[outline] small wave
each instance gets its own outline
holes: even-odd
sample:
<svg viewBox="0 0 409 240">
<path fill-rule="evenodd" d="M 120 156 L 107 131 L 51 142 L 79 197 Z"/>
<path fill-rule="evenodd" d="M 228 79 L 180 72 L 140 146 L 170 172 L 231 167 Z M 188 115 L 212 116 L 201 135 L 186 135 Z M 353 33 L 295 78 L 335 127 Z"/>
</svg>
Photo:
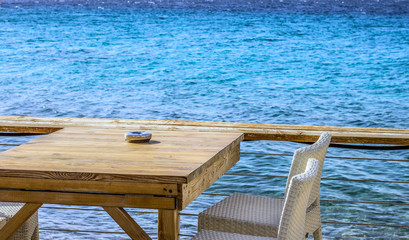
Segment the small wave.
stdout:
<svg viewBox="0 0 409 240">
<path fill-rule="evenodd" d="M 3 4 L 23 4 L 68 5 L 95 6 L 99 9 L 105 9 L 104 6 L 142 7 L 157 8 L 168 8 L 173 9 L 177 8 L 196 9 L 239 11 L 265 10 L 274 11 L 299 12 L 322 13 L 336 12 L 337 13 L 349 13 L 354 12 L 365 13 L 409 14 L 409 1 L 405 0 L 379 0 L 375 1 L 353 0 L 263 0 L 180 0 L 176 1 L 168 0 L 3 0 Z"/>
</svg>

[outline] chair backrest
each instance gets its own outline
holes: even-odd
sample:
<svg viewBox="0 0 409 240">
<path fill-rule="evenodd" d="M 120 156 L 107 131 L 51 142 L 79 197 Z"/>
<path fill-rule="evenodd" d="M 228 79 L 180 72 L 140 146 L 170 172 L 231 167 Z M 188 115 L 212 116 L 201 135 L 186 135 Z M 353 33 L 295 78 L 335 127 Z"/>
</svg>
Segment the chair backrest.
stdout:
<svg viewBox="0 0 409 240">
<path fill-rule="evenodd" d="M 312 188 L 314 182 L 317 177 L 319 168 L 319 160 L 312 158 L 310 158 L 307 163 L 305 172 L 292 177 L 289 184 L 288 193 L 286 196 L 278 231 L 278 240 L 300 240 L 305 238 L 305 234 L 304 229 L 306 214 L 308 200 L 311 192 Z"/>
<path fill-rule="evenodd" d="M 314 182 L 313 185 L 308 203 L 308 207 L 312 204 L 318 199 L 319 199 L 320 187 L 321 176 L 324 162 L 326 153 L 331 140 L 331 134 L 324 132 L 317 141 L 313 144 L 296 150 L 294 154 L 290 170 L 287 181 L 285 196 L 287 195 L 290 182 L 292 177 L 299 174 L 304 172 L 309 158 L 316 158 L 319 162 L 318 176 Z"/>
</svg>

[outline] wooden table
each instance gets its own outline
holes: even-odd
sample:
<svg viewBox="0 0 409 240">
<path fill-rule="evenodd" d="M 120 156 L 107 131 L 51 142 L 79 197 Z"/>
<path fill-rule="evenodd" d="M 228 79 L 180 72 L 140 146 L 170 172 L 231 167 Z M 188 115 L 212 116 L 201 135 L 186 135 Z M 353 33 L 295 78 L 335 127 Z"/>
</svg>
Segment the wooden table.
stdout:
<svg viewBox="0 0 409 240">
<path fill-rule="evenodd" d="M 183 209 L 219 178 L 239 160 L 240 144 L 244 135 L 237 133 L 158 131 L 152 131 L 152 140 L 148 143 L 126 143 L 123 134 L 131 130 L 81 128 L 65 128 L 4 152 L 0 154 L 0 202 L 22 202 L 27 204 L 0 230 L 0 239 L 6 239 L 34 213 L 43 203 L 56 204 L 102 206 L 132 239 L 151 239 L 146 233 L 123 208 L 141 208 L 158 209 L 158 239 L 178 239 L 180 226 L 179 211 Z"/>
</svg>

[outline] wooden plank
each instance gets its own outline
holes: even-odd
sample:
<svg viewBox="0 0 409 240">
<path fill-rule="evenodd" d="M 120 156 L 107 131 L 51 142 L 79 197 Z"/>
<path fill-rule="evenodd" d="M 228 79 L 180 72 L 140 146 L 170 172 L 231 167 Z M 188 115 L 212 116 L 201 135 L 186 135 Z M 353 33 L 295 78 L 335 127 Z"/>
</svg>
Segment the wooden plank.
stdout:
<svg viewBox="0 0 409 240">
<path fill-rule="evenodd" d="M 104 207 L 104 209 L 118 224 L 133 240 L 150 240 L 151 238 L 135 221 L 123 208 L 113 207 Z"/>
<path fill-rule="evenodd" d="M 244 123 L 226 123 L 173 120 L 144 120 L 122 119 L 59 118 L 0 116 L 0 131 L 31 132 L 39 133 L 36 129 L 43 129 L 45 134 L 54 131 L 59 128 L 70 127 L 111 128 L 134 130 L 198 131 L 217 132 L 236 132 L 245 134 L 245 140 L 264 140 L 287 141 L 314 142 L 319 134 L 324 131 L 330 132 L 333 136 L 332 141 L 340 143 L 359 143 L 382 144 L 409 145 L 409 129 L 369 128 L 347 127 L 319 126 L 289 125 L 266 124 Z M 360 134 L 359 138 L 356 134 Z"/>
<path fill-rule="evenodd" d="M 110 193 L 137 194 L 172 196 L 177 195 L 177 184 L 153 184 L 145 183 L 123 182 L 111 182 L 89 181 L 61 180 L 26 178 L 14 178 L 0 177 L 0 188 L 17 189 L 37 189 L 57 191 L 66 191 L 87 192 Z"/>
<path fill-rule="evenodd" d="M 182 210 L 186 207 L 203 192 L 208 188 L 218 179 L 233 166 L 239 161 L 240 157 L 240 145 L 236 145 L 233 149 L 219 156 L 219 157 L 211 166 L 207 167 L 205 171 L 200 174 L 187 184 L 181 184 L 179 192 L 181 193 L 179 196 L 178 209 Z"/>
<path fill-rule="evenodd" d="M 9 132 L 24 133 L 43 134 L 48 134 L 60 130 L 64 128 L 58 128 L 49 126 L 43 127 L 28 126 L 26 125 L 22 126 L 18 126 L 10 125 L 11 126 L 6 125 L 2 125 L 1 127 L 0 125 L 0 132 Z"/>
<path fill-rule="evenodd" d="M 332 134 L 331 142 L 338 143 L 350 143 L 373 144 L 380 144 L 403 145 L 409 145 L 409 134 L 385 133 L 381 133 L 375 132 L 371 133 L 365 132 L 343 132 L 327 131 Z M 265 131 L 268 133 L 253 133 L 245 134 L 245 140 L 251 141 L 256 140 L 264 140 L 283 141 L 306 142 L 315 142 L 323 131 L 316 132 L 308 131 L 298 131 L 281 130 L 277 131 Z"/>
<path fill-rule="evenodd" d="M 89 193 L 69 192 L 47 191 L 34 191 L 20 190 L 0 189 L 0 201 L 5 202 L 22 202 L 39 203 L 60 204 L 73 205 L 92 206 L 115 207 L 143 208 L 156 209 L 176 209 L 176 197 L 163 197 L 147 195 L 113 194 Z"/>
<path fill-rule="evenodd" d="M 0 230 L 0 240 L 6 240 L 10 238 L 30 217 L 40 208 L 42 204 L 31 203 L 27 203 L 9 220 Z"/>
<path fill-rule="evenodd" d="M 187 176 L 187 181 L 188 183 L 192 181 L 194 179 L 200 174 L 204 171 L 209 169 L 209 167 L 213 165 L 216 162 L 220 162 L 220 159 L 224 159 L 226 161 L 231 161 L 231 159 L 228 159 L 233 155 L 230 153 L 235 153 L 237 150 L 237 156 L 235 155 L 236 158 L 238 155 L 238 159 L 234 158 L 233 161 L 236 161 L 232 166 L 239 160 L 240 156 L 240 144 L 243 139 L 243 135 L 239 136 L 235 141 L 233 141 L 223 149 L 218 152 L 219 153 L 215 155 L 201 166 L 201 168 L 199 168 L 195 171 L 190 173 L 188 177 Z"/>
<path fill-rule="evenodd" d="M 161 167 L 172 167 L 172 165 L 179 166 L 183 164 L 184 168 L 190 167 L 194 168 L 199 164 L 203 163 L 203 158 L 207 158 L 209 159 L 214 156 L 210 153 L 199 153 L 196 155 L 193 153 L 158 151 L 164 156 L 168 156 L 167 161 L 158 161 L 158 157 L 150 154 L 152 152 L 146 151 L 147 152 L 141 151 L 137 153 L 140 155 L 146 155 L 136 161 L 137 157 L 135 153 L 108 152 L 89 152 L 89 148 L 83 151 L 79 148 L 64 149 L 60 148 L 49 148 L 47 147 L 41 150 L 37 150 L 29 148 L 25 148 L 23 152 L 16 149 L 12 149 L 6 152 L 3 152 L 0 159 L 5 161 L 9 161 L 9 159 L 18 160 L 26 159 L 33 162 L 36 161 L 31 165 L 50 164 L 54 164 L 51 162 L 62 162 L 75 159 L 77 165 L 85 165 L 89 163 L 93 163 L 101 165 L 101 167 L 107 167 L 106 164 L 111 164 L 113 161 L 123 165 L 128 164 L 129 168 L 139 168 L 146 166 L 158 168 Z M 27 154 L 31 154 L 29 158 Z M 186 161 L 187 157 L 189 162 Z"/>
<path fill-rule="evenodd" d="M 141 147 L 136 151 L 132 147 L 134 146 L 117 146 L 113 147 L 113 145 L 101 145 L 97 147 L 91 145 L 88 147 L 86 146 L 65 144 L 65 142 L 52 143 L 48 144 L 47 142 L 41 142 L 41 148 L 33 144 L 25 144 L 24 147 L 19 146 L 8 150 L 3 155 L 7 155 L 11 156 L 13 153 L 16 157 L 26 152 L 37 152 L 40 154 L 54 154 L 55 157 L 68 157 L 71 155 L 88 157 L 91 153 L 93 158 L 95 156 L 100 156 L 100 158 L 117 158 L 116 156 L 123 158 L 133 159 L 134 160 L 137 155 L 141 155 L 148 159 L 152 159 L 158 155 L 181 156 L 187 157 L 192 160 L 196 158 L 199 159 L 210 155 L 214 152 L 217 152 L 221 148 L 211 147 L 206 148 L 192 147 L 187 148 L 183 152 L 183 146 L 177 147 L 164 144 L 160 146 L 147 148 Z M 32 154 L 31 158 L 39 155 L 36 154 Z"/>
<path fill-rule="evenodd" d="M 180 225 L 180 218 L 179 211 L 177 210 L 169 210 L 159 209 L 158 212 L 158 239 L 161 240 L 175 240 L 179 239 Z"/>
<path fill-rule="evenodd" d="M 209 159 L 214 156 L 210 153 L 199 153 L 195 156 L 191 154 L 187 154 L 182 152 L 155 152 L 161 155 L 149 154 L 152 152 L 146 152 L 145 156 L 143 151 L 137 153 L 122 154 L 124 153 L 111 153 L 107 152 L 103 153 L 95 152 L 82 152 L 81 149 L 72 148 L 72 152 L 68 149 L 55 148 L 55 151 L 46 149 L 37 151 L 35 150 L 26 148 L 24 151 L 18 151 L 14 150 L 2 153 L 0 157 L 1 161 L 6 164 L 13 167 L 12 161 L 25 161 L 30 162 L 30 166 L 33 167 L 37 165 L 46 164 L 52 165 L 54 164 L 63 163 L 67 164 L 66 169 L 74 169 L 80 166 L 85 170 L 89 165 L 94 164 L 95 170 L 107 168 L 109 169 L 113 166 L 128 165 L 126 173 L 143 168 L 145 166 L 151 169 L 152 172 L 164 170 L 169 168 L 181 166 L 182 176 L 184 176 L 185 169 L 191 168 L 193 169 L 202 164 L 205 158 Z M 169 156 L 165 161 L 160 159 L 166 156 Z M 19 162 L 16 162 L 14 166 L 18 166 Z M 67 162 L 71 160 L 73 161 L 69 164 Z"/>
<path fill-rule="evenodd" d="M 0 116 L 0 126 L 6 127 L 7 126 L 19 128 L 22 130 L 27 127 L 59 128 L 72 127 L 100 127 L 126 129 L 134 128 L 140 126 L 167 126 L 167 130 L 177 130 L 171 127 L 188 126 L 206 129 L 207 128 L 230 128 L 241 129 L 276 129 L 299 130 L 322 131 L 340 131 L 340 130 L 348 132 L 384 132 L 409 133 L 409 129 L 377 128 L 344 127 L 328 126 L 289 125 L 277 124 L 242 123 L 220 122 L 195 121 L 177 120 L 157 120 L 135 119 L 115 119 L 93 118 L 73 118 L 51 117 L 12 116 Z"/>
<path fill-rule="evenodd" d="M 129 144 L 124 141 L 123 136 L 126 131 L 111 129 L 82 129 L 66 128 L 28 143 L 8 150 L 0 154 L 0 177 L 38 178 L 60 180 L 109 181 L 130 181 L 152 183 L 186 183 L 190 175 L 200 173 L 207 166 L 207 162 L 211 163 L 213 157 L 230 144 L 239 144 L 242 139 L 241 134 L 237 133 L 180 132 L 166 132 L 152 131 L 155 141 L 151 144 Z M 100 139 L 104 144 L 93 143 L 95 139 Z"/>
<path fill-rule="evenodd" d="M 152 175 L 145 175 L 136 173 L 128 174 L 112 174 L 81 172 L 69 172 L 63 171 L 59 172 L 55 171 L 47 171 L 43 169 L 38 171 L 34 170 L 30 170 L 28 171 L 23 169 L 21 170 L 14 169 L 10 170 L 4 169 L 0 169 L 0 177 L 19 178 L 35 179 L 36 178 L 41 179 L 66 180 L 94 181 L 117 182 L 123 182 L 146 183 L 174 184 L 177 183 L 187 183 L 187 177 L 170 176 L 166 176 L 170 173 L 173 174 L 175 173 L 169 170 L 165 172 L 158 172 L 163 174 L 162 176 Z"/>
</svg>

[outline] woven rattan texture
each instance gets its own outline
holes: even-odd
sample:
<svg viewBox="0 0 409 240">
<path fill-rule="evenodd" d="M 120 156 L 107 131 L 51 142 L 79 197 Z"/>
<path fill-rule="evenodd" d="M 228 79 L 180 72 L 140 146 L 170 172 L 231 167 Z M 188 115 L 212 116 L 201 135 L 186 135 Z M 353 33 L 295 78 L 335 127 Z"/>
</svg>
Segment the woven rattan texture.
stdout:
<svg viewBox="0 0 409 240">
<path fill-rule="evenodd" d="M 319 139 L 313 144 L 309 146 L 298 149 L 295 151 L 289 174 L 289 176 L 287 180 L 286 193 L 287 194 L 289 182 L 292 176 L 302 173 L 305 169 L 307 162 L 309 158 L 314 158 L 319 160 L 319 165 L 318 174 L 316 179 L 313 184 L 311 192 L 308 203 L 308 206 L 313 206 L 315 207 L 310 207 L 310 211 L 308 212 L 306 217 L 305 232 L 307 234 L 311 234 L 317 231 L 321 231 L 320 201 L 319 198 L 320 188 L 320 184 L 323 166 L 328 147 L 330 143 L 331 139 L 331 135 L 328 133 L 322 133 Z M 323 239 L 320 237 L 316 237 L 313 239 L 318 240 Z M 315 236 L 320 236 L 323 234 L 321 233 Z"/>
<path fill-rule="evenodd" d="M 279 227 L 278 230 L 278 239 L 283 240 L 299 240 L 304 238 L 304 228 L 307 205 L 313 182 L 317 175 L 319 166 L 319 161 L 315 159 L 310 159 L 306 167 L 306 171 L 304 173 L 294 176 L 290 182 L 287 197 L 284 204 Z M 202 230 L 192 239 L 197 240 L 225 240 L 229 239 L 246 240 L 268 240 L 275 239 L 277 238 L 264 237 L 225 232 L 208 230 Z M 248 195 L 240 194 L 235 195 L 235 199 L 247 201 L 251 200 Z M 256 205 L 266 199 L 259 200 Z M 244 211 L 240 214 L 246 213 Z"/>
<path fill-rule="evenodd" d="M 306 212 L 308 205 L 308 200 L 311 193 L 312 187 L 315 180 L 318 174 L 319 166 L 319 161 L 314 158 L 309 159 L 304 173 L 293 176 L 290 182 L 287 194 L 285 200 L 284 208 L 281 217 L 279 229 L 278 234 L 278 239 L 292 240 L 303 239 L 305 235 L 303 230 L 305 223 Z"/>
<path fill-rule="evenodd" d="M 211 230 L 270 237 L 277 237 L 278 228 L 282 211 L 282 207 L 284 204 L 284 200 L 279 198 L 252 196 L 239 193 L 235 193 L 199 214 L 198 227 L 199 231 L 204 229 Z M 327 133 L 323 133 L 316 143 L 299 149 L 295 151 L 286 188 L 286 194 L 288 193 L 288 189 L 291 177 L 304 172 L 309 158 L 316 158 L 319 162 L 317 176 L 314 181 L 311 194 L 308 202 L 309 210 L 306 217 L 305 229 L 305 233 L 310 234 L 321 229 L 321 224 L 319 198 L 320 183 L 321 175 L 326 153 L 331 139 L 331 135 Z M 321 239 L 320 237 L 315 239 Z"/>
<path fill-rule="evenodd" d="M 262 196 L 256 196 L 239 193 L 235 193 L 206 210 L 199 215 L 198 229 L 200 230 L 204 229 L 253 235 L 273 237 L 277 237 L 279 223 L 281 215 L 283 209 L 284 199 L 266 197 Z"/>
<path fill-rule="evenodd" d="M 273 238 L 256 236 L 246 235 L 234 233 L 221 232 L 209 230 L 203 230 L 198 233 L 192 240 L 274 240 L 278 238 Z"/>
<path fill-rule="evenodd" d="M 322 133 L 319 139 L 313 144 L 309 146 L 298 149 L 295 151 L 289 174 L 287 181 L 286 192 L 287 194 L 289 182 L 293 176 L 301 173 L 305 170 L 307 162 L 309 158 L 314 158 L 319 160 L 318 176 L 314 182 L 309 199 L 308 204 L 309 205 L 313 204 L 319 197 L 321 176 L 325 158 L 326 153 L 331 140 L 331 135 L 328 133 Z"/>
</svg>

